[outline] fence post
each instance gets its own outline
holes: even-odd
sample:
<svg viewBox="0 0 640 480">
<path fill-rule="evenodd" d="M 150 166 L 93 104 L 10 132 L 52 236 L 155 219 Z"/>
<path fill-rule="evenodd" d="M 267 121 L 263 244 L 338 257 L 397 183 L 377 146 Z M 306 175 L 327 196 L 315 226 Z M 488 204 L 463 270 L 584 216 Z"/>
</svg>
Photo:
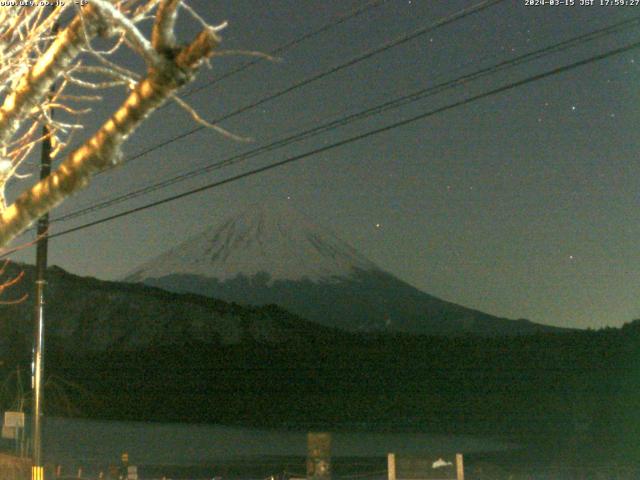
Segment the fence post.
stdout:
<svg viewBox="0 0 640 480">
<path fill-rule="evenodd" d="M 309 432 L 307 436 L 307 445 L 308 449 L 307 460 L 307 479 L 312 480 L 331 480 L 331 433 L 315 433 Z"/>
<path fill-rule="evenodd" d="M 396 480 L 396 464 L 395 453 L 388 453 L 388 458 L 387 456 L 388 464 L 388 480 Z"/>
<path fill-rule="evenodd" d="M 463 456 L 461 453 L 457 453 L 456 456 L 456 462 L 457 480 L 464 480 L 464 471 Z"/>
</svg>

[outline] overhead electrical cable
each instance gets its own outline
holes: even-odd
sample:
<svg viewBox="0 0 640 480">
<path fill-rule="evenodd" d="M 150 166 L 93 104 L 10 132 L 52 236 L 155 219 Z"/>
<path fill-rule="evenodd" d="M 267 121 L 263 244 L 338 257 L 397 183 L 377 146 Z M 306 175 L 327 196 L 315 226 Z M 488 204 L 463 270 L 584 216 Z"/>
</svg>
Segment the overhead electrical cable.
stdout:
<svg viewBox="0 0 640 480">
<path fill-rule="evenodd" d="M 484 0 L 457 11 L 434 22 L 425 27 L 420 28 L 408 34 L 403 35 L 376 48 L 354 57 L 348 60 L 293 84 L 278 91 L 220 117 L 209 121 L 209 123 L 219 123 L 251 110 L 321 79 L 331 75 L 391 49 L 406 43 L 439 28 L 461 20 L 469 16 L 480 12 L 490 7 L 503 2 L 507 0 Z M 136 154 L 125 159 L 113 167 L 125 165 L 152 152 L 207 128 L 203 126 L 197 126 L 165 141 L 156 144 Z M 100 171 L 98 174 L 105 173 L 111 169 Z"/>
<path fill-rule="evenodd" d="M 186 172 L 156 183 L 74 211 L 53 220 L 55 222 L 67 221 L 144 195 L 210 172 L 248 159 L 256 156 L 315 136 L 341 127 L 356 121 L 376 115 L 388 110 L 403 106 L 481 78 L 489 76 L 504 70 L 518 66 L 612 34 L 640 25 L 640 16 L 627 20 L 519 56 L 440 84 L 419 90 L 352 114 L 347 115 L 292 135 L 287 136 L 268 144 L 214 163 Z"/>
<path fill-rule="evenodd" d="M 390 124 L 383 127 L 377 128 L 301 154 L 221 180 L 134 208 L 49 235 L 49 238 L 55 238 L 79 231 L 142 211 L 243 179 L 335 149 L 353 143 L 402 127 L 470 103 L 560 74 L 580 67 L 640 48 L 640 41 L 638 41 L 570 64 L 554 68 L 545 72 L 528 77 L 455 102 Z"/>
<path fill-rule="evenodd" d="M 274 49 L 267 53 L 271 56 L 277 56 L 307 40 L 323 33 L 337 26 L 380 6 L 389 0 L 375 0 L 366 4 L 347 13 L 339 15 L 333 20 L 316 29 L 306 33 L 301 36 L 294 39 L 289 42 Z M 208 81 L 202 85 L 196 87 L 182 94 L 184 98 L 214 85 L 251 67 L 263 61 L 261 58 L 256 58 Z M 165 104 L 162 108 L 169 104 Z"/>
</svg>

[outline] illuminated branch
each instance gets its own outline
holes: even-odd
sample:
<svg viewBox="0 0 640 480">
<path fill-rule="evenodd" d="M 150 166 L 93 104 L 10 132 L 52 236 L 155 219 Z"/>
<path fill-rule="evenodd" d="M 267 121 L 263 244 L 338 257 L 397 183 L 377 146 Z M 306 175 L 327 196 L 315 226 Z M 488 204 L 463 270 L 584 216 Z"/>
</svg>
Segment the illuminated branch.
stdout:
<svg viewBox="0 0 640 480">
<path fill-rule="evenodd" d="M 106 23 L 113 29 L 123 31 L 125 40 L 142 56 L 150 66 L 154 66 L 158 64 L 160 60 L 158 55 L 151 45 L 151 44 L 137 28 L 132 20 L 131 20 L 110 3 L 104 0 L 92 0 L 92 4 Z"/>
<path fill-rule="evenodd" d="M 85 187 L 92 175 L 108 168 L 120 161 L 120 146 L 133 133 L 143 120 L 166 100 L 180 87 L 190 80 L 203 61 L 212 55 L 214 49 L 220 41 L 215 28 L 207 27 L 190 44 L 170 54 L 165 51 L 154 51 L 162 60 L 150 69 L 146 77 L 137 82 L 133 90 L 121 106 L 101 128 L 79 148 L 69 155 L 51 175 L 20 195 L 0 216 L 0 245 L 5 245 L 37 219 L 60 203 L 67 197 Z M 157 12 L 156 21 L 157 37 L 168 22 L 162 18 L 167 14 L 167 4 L 172 4 L 171 0 L 167 0 Z M 165 45 L 164 41 L 157 40 L 159 45 Z"/>
<path fill-rule="evenodd" d="M 21 270 L 16 276 L 5 281 L 0 284 L 0 295 L 8 288 L 12 287 L 18 283 L 23 279 L 24 275 L 24 270 Z M 28 294 L 24 293 L 21 297 L 17 299 L 7 300 L 0 300 L 0 305 L 13 305 L 18 304 L 24 302 L 28 298 Z M 0 276 L 4 276 L 7 266 L 9 265 L 9 261 L 5 260 L 0 268 Z"/>
<path fill-rule="evenodd" d="M 86 35 L 96 35 L 101 25 L 92 5 L 88 5 L 83 11 L 83 15 L 78 14 L 68 27 L 58 34 L 49 48 L 21 78 L 12 93 L 7 96 L 0 110 L 0 145 L 6 145 L 14 133 L 18 130 L 20 123 L 33 109 L 38 107 L 43 102 L 56 78 L 71 66 L 72 61 L 80 52 L 83 45 L 87 40 Z M 94 20 L 90 22 L 84 21 L 82 16 Z"/>
<path fill-rule="evenodd" d="M 69 16 L 59 31 L 50 29 L 60 21 L 63 8 L 45 9 L 40 8 L 0 9 L 0 95 L 4 95 L 0 102 L 0 247 L 4 246 L 45 213 L 88 184 L 92 175 L 109 168 L 120 161 L 122 145 L 147 117 L 165 101 L 172 98 L 198 122 L 235 139 L 240 139 L 201 118 L 193 108 L 176 96 L 179 88 L 191 80 L 201 65 L 214 55 L 214 50 L 219 43 L 217 32 L 227 25 L 210 26 L 195 12 L 180 0 L 91 0 L 85 7 L 76 7 L 76 16 Z M 23 192 L 8 207 L 4 199 L 4 190 L 8 180 L 23 178 L 17 171 L 34 147 L 45 138 L 51 139 L 54 154 L 63 153 L 64 159 L 51 175 Z M 67 150 L 73 135 L 84 125 L 76 118 L 92 110 L 76 106 L 75 101 L 93 102 L 100 97 L 94 94 L 100 89 L 124 86 L 128 97 L 97 131 L 72 153 Z M 181 45 L 176 41 L 175 28 L 180 6 L 204 28 L 190 44 Z M 135 72 L 108 58 L 122 46 L 128 47 L 145 60 L 146 72 Z M 93 46 L 92 41 L 96 36 L 115 37 L 115 42 L 107 46 Z M 153 19 L 150 37 L 146 37 L 137 25 L 147 19 Z M 57 78 L 63 80 L 51 90 Z"/>
<path fill-rule="evenodd" d="M 154 50 L 161 52 L 173 49 L 176 45 L 176 40 L 174 34 L 174 29 L 177 10 L 180 0 L 163 0 L 159 6 L 152 32 L 152 42 Z"/>
</svg>

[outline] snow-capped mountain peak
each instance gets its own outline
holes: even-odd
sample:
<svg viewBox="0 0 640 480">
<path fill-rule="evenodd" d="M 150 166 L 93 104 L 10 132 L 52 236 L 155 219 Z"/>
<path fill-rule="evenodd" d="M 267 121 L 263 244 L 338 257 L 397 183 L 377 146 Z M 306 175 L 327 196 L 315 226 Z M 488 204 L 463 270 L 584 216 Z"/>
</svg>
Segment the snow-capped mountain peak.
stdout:
<svg viewBox="0 0 640 480">
<path fill-rule="evenodd" d="M 470 333 L 484 335 L 533 333 L 542 327 L 526 321 L 515 321 L 496 317 L 451 303 L 423 292 L 379 268 L 334 235 L 316 226 L 287 203 L 269 202 L 261 205 L 256 205 L 180 244 L 144 265 L 126 279 L 175 292 L 197 294 L 246 305 L 260 305 L 275 304 L 305 319 L 327 326 L 354 331 L 397 331 L 422 334 L 455 335 Z"/>
<path fill-rule="evenodd" d="M 355 249 L 326 230 L 319 228 L 286 202 L 268 202 L 254 205 L 238 215 L 227 218 L 222 224 L 210 227 L 148 262 L 128 276 L 127 280 L 138 281 L 170 275 L 196 275 L 224 281 L 240 275 L 251 277 L 266 272 L 272 280 L 300 280 L 305 279 L 316 282 L 325 282 L 347 277 L 358 271 L 380 270 L 373 263 L 358 253 Z"/>
</svg>

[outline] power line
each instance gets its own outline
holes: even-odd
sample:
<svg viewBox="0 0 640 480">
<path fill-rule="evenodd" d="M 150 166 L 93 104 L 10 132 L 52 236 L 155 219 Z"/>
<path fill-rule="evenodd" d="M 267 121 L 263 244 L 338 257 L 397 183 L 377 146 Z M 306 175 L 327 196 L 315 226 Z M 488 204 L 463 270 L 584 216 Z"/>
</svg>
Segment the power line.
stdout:
<svg viewBox="0 0 640 480">
<path fill-rule="evenodd" d="M 303 42 L 351 19 L 359 16 L 367 12 L 384 4 L 388 0 L 374 0 L 359 8 L 354 9 L 348 13 L 340 15 L 332 21 L 289 42 L 268 52 L 270 56 L 276 56 L 298 45 Z M 202 90 L 208 88 L 261 62 L 261 59 L 254 59 L 232 70 L 209 81 L 202 85 L 192 89 L 182 96 L 189 96 Z M 165 104 L 160 108 L 163 108 L 169 104 Z"/>
<path fill-rule="evenodd" d="M 57 218 L 54 222 L 62 222 L 124 202 L 167 187 L 186 180 L 239 162 L 276 149 L 341 127 L 348 124 L 394 108 L 398 108 L 455 87 L 496 73 L 506 69 L 521 65 L 590 41 L 637 26 L 640 22 L 639 16 L 546 47 L 462 76 L 455 79 L 396 98 L 380 104 L 283 138 L 271 143 L 211 164 L 178 175 L 162 181 L 75 211 Z"/>
<path fill-rule="evenodd" d="M 483 0 L 477 3 L 459 10 L 434 22 L 427 26 L 401 36 L 374 49 L 368 51 L 343 63 L 308 78 L 244 107 L 210 122 L 217 123 L 256 107 L 264 103 L 277 98 L 320 79 L 365 60 L 390 49 L 410 41 L 443 26 L 453 23 L 481 11 L 506 0 Z M 116 167 L 126 164 L 151 152 L 188 136 L 207 127 L 200 126 L 153 146 L 106 169 L 95 173 L 99 175 Z"/>
<path fill-rule="evenodd" d="M 450 104 L 388 125 L 380 128 L 374 129 L 322 147 L 258 168 L 178 194 L 138 207 L 59 232 L 49 235 L 49 238 L 54 238 L 72 233 L 164 204 L 230 183 L 274 169 L 281 166 L 299 161 L 309 157 L 335 149 L 403 126 L 408 125 L 446 111 L 528 84 L 556 75 L 617 55 L 636 49 L 640 47 L 640 41 L 625 46 L 538 74 L 526 78 Z"/>
<path fill-rule="evenodd" d="M 350 59 L 331 68 L 307 78 L 281 90 L 211 121 L 209 123 L 219 123 L 255 108 L 263 104 L 276 99 L 314 82 L 352 66 L 379 54 L 401 45 L 441 27 L 445 26 L 482 11 L 506 0 L 483 0 L 475 4 L 457 11 L 427 26 L 414 31 Z M 205 126 L 198 126 L 162 142 L 156 144 L 128 158 L 112 167 L 124 165 L 177 141 L 187 137 L 206 128 Z M 106 173 L 108 169 L 97 174 Z"/>
</svg>

